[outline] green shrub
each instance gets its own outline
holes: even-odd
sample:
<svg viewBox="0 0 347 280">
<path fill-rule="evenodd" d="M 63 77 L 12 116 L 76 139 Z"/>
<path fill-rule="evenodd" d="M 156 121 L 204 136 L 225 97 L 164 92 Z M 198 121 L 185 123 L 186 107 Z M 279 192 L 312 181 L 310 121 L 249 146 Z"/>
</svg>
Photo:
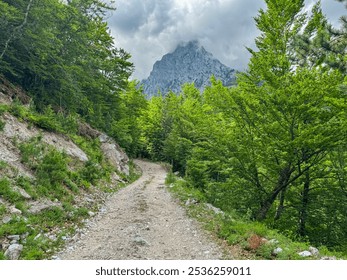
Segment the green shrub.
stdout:
<svg viewBox="0 0 347 280">
<path fill-rule="evenodd" d="M 0 119 L 0 132 L 3 131 L 3 130 L 5 126 L 5 122 Z"/>
<path fill-rule="evenodd" d="M 22 219 L 12 219 L 9 223 L 5 224 L 2 224 L 0 227 L 0 237 L 7 235 L 20 235 L 25 233 L 29 231 L 28 230 L 27 223 Z"/>
<path fill-rule="evenodd" d="M 105 176 L 105 171 L 100 164 L 92 160 L 88 160 L 90 161 L 87 161 L 81 171 L 82 178 L 94 184 Z"/>
<path fill-rule="evenodd" d="M 25 107 L 21 104 L 18 102 L 13 102 L 11 105 L 10 109 L 9 107 L 9 112 L 15 116 L 20 119 L 27 119 L 27 118 L 29 114 L 29 109 Z"/>
<path fill-rule="evenodd" d="M 0 170 L 5 169 L 7 167 L 7 163 L 4 161 L 0 160 Z"/>
<path fill-rule="evenodd" d="M 0 260 L 6 260 L 6 258 L 3 252 L 0 251 Z"/>
<path fill-rule="evenodd" d="M 38 166 L 39 161 L 42 156 L 44 151 L 44 147 L 41 142 L 41 136 L 37 137 L 35 137 L 31 139 L 27 142 L 26 143 L 22 143 L 19 145 L 19 149 L 21 152 L 21 159 L 22 163 L 27 164 L 31 169 L 35 170 Z"/>
<path fill-rule="evenodd" d="M 89 159 L 93 161 L 101 164 L 103 160 L 103 153 L 101 149 L 101 144 L 99 140 L 100 139 L 97 139 L 89 140 L 80 136 L 74 135 L 70 137 L 72 138 L 72 140 L 86 153 Z"/>
<path fill-rule="evenodd" d="M 4 178 L 5 179 L 0 179 L 0 196 L 11 203 L 15 203 L 19 201 L 23 200 L 23 199 L 19 193 L 12 190 L 10 182 L 8 179 Z"/>
<path fill-rule="evenodd" d="M 6 207 L 4 205 L 0 205 L 0 216 L 1 216 L 6 213 Z"/>
<path fill-rule="evenodd" d="M 42 115 L 36 112 L 32 112 L 27 115 L 27 119 L 39 127 L 44 129 L 48 131 L 60 132 L 64 132 L 63 131 L 61 124 L 60 124 L 57 116 L 50 106 L 46 107 Z"/>
<path fill-rule="evenodd" d="M 78 115 L 76 114 L 71 114 L 65 115 L 61 113 L 58 113 L 57 116 L 57 121 L 59 122 L 62 129 L 65 133 L 74 135 L 77 134 L 78 130 Z"/>
<path fill-rule="evenodd" d="M 4 104 L 0 104 L 0 117 L 5 111 L 6 113 L 9 109 L 9 105 Z"/>
<path fill-rule="evenodd" d="M 16 179 L 16 185 L 22 188 L 33 198 L 31 199 L 37 199 L 37 196 L 35 188 L 35 182 L 30 179 L 27 177 L 22 176 L 18 176 Z"/>
<path fill-rule="evenodd" d="M 276 247 L 276 245 L 274 244 L 268 243 L 264 243 L 266 244 L 262 244 L 259 248 L 256 249 L 256 254 L 260 256 L 264 259 L 274 259 L 274 255 L 272 254 L 274 250 Z"/>
<path fill-rule="evenodd" d="M 177 178 L 173 172 L 169 172 L 168 174 L 167 172 L 167 175 L 165 179 L 165 184 L 168 185 L 172 184 L 176 182 Z"/>
<path fill-rule="evenodd" d="M 58 151 L 52 148 L 50 148 L 48 152 L 44 155 L 40 163 L 37 168 L 37 179 L 39 184 L 46 185 L 55 186 L 62 185 L 64 179 L 68 177 L 68 158 L 65 154 Z"/>
<path fill-rule="evenodd" d="M 45 258 L 47 254 L 46 255 L 46 251 L 52 246 L 52 241 L 44 237 L 36 238 L 36 236 L 40 232 L 36 231 L 26 238 L 26 243 L 21 254 L 21 258 L 27 260 L 40 260 Z"/>
</svg>

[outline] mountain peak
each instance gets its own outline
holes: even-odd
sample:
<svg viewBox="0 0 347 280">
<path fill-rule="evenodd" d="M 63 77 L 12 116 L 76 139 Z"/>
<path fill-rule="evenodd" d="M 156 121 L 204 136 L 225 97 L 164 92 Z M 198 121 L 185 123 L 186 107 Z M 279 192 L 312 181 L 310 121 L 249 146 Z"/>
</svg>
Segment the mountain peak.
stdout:
<svg viewBox="0 0 347 280">
<path fill-rule="evenodd" d="M 189 41 L 191 42 L 182 43 L 178 45 L 174 52 L 164 55 L 161 60 L 157 61 L 154 65 L 149 77 L 141 82 L 145 93 L 149 96 L 155 95 L 160 90 L 164 95 L 171 90 L 176 93 L 180 92 L 181 86 L 185 83 L 190 83 L 194 82 L 195 86 L 201 90 L 210 84 L 210 79 L 212 75 L 221 80 L 224 85 L 228 86 L 233 84 L 235 80 L 235 70 L 232 69 L 226 66 L 216 59 L 197 41 Z"/>
</svg>

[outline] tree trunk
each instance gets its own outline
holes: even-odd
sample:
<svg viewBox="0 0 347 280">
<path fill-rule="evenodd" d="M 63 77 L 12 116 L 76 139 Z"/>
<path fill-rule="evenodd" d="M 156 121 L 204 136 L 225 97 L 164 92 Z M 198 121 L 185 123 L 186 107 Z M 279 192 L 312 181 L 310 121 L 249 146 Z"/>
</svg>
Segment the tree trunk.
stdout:
<svg viewBox="0 0 347 280">
<path fill-rule="evenodd" d="M 285 198 L 286 188 L 284 189 L 280 192 L 280 203 L 277 209 L 274 219 L 275 221 L 280 219 L 281 216 L 283 212 L 284 208 L 284 204 Z"/>
<path fill-rule="evenodd" d="M 299 215 L 299 228 L 298 232 L 301 237 L 304 237 L 306 234 L 306 229 L 307 213 L 307 209 L 309 201 L 310 182 L 310 178 L 309 169 L 306 173 L 304 184 L 304 188 L 302 194 L 302 200 L 301 207 Z"/>
<path fill-rule="evenodd" d="M 287 188 L 290 177 L 293 171 L 289 165 L 281 171 L 278 181 L 278 182 L 275 187 L 265 200 L 261 203 L 261 206 L 255 216 L 256 220 L 260 221 L 265 219 L 269 211 L 277 197 L 279 193 Z"/>
</svg>

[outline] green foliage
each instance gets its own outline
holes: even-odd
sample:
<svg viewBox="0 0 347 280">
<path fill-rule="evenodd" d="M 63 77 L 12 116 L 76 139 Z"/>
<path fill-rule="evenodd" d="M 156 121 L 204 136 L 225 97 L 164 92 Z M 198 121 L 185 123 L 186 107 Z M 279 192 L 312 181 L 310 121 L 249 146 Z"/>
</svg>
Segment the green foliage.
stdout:
<svg viewBox="0 0 347 280">
<path fill-rule="evenodd" d="M 103 154 L 101 149 L 101 145 L 99 139 L 92 139 L 94 140 L 87 139 L 83 137 L 75 135 L 74 134 L 71 138 L 87 155 L 89 159 L 95 162 L 100 163 L 103 161 Z"/>
<path fill-rule="evenodd" d="M 82 178 L 94 184 L 99 180 L 105 177 L 105 171 L 102 167 L 101 165 L 100 165 L 96 162 L 90 160 L 86 162 L 81 172 L 81 174 Z"/>
<path fill-rule="evenodd" d="M 4 169 L 8 166 L 6 162 L 1 160 L 0 161 L 0 170 Z"/>
<path fill-rule="evenodd" d="M 196 191 L 189 186 L 186 181 L 179 179 L 168 189 L 184 204 L 188 198 L 194 198 L 197 202 L 186 206 L 188 214 L 199 220 L 204 226 L 208 230 L 222 239 L 227 241 L 229 245 L 244 249 L 248 253 L 233 257 L 240 259 L 246 258 L 249 259 L 266 259 L 289 260 L 293 260 L 304 259 L 298 253 L 308 249 L 310 245 L 305 242 L 295 242 L 283 234 L 276 230 L 270 228 L 263 223 L 251 221 L 246 217 L 241 217 L 235 210 L 229 211 L 225 211 L 223 215 L 217 214 L 205 207 L 203 200 L 198 199 L 199 195 Z M 320 256 L 334 256 L 342 259 L 346 259 L 347 255 L 345 254 L 332 251 L 325 247 L 319 247 Z M 252 247 L 250 243 L 253 237 L 259 240 L 264 240 Z M 278 247 L 283 248 L 282 252 L 276 255 L 273 254 L 273 250 Z"/>
<path fill-rule="evenodd" d="M 0 236 L 16 235 L 20 235 L 26 233 L 28 230 L 26 222 L 22 219 L 12 219 L 9 223 L 0 225 Z"/>
<path fill-rule="evenodd" d="M 68 159 L 65 154 L 61 153 L 54 149 L 50 149 L 43 157 L 40 163 L 37 168 L 37 172 L 36 172 L 38 183 L 42 185 L 49 185 L 54 186 L 61 185 L 66 177 L 68 177 Z"/>
<path fill-rule="evenodd" d="M 171 172 L 169 172 L 166 177 L 165 179 L 165 183 L 166 185 L 170 185 L 176 182 L 177 179 L 175 175 Z"/>
<path fill-rule="evenodd" d="M 1 178 L 0 181 L 0 194 L 3 198 L 12 203 L 15 203 L 22 200 L 22 198 L 20 194 L 12 189 L 11 184 L 9 180 L 5 178 Z"/>
<path fill-rule="evenodd" d="M 0 116 L 4 114 L 3 113 L 8 111 L 9 109 L 9 105 L 5 104 L 0 104 Z"/>
<path fill-rule="evenodd" d="M 0 205 L 0 217 L 4 214 L 6 213 L 6 207 L 4 205 Z"/>
<path fill-rule="evenodd" d="M 109 31 L 105 18 L 108 12 L 115 9 L 112 2 L 108 4 L 98 0 L 80 1 L 69 1 L 65 3 L 58 1 L 45 0 L 21 2 L 2 1 L 0 8 L 0 23 L 2 27 L 0 34 L 0 73 L 11 82 L 22 87 L 33 98 L 38 111 L 45 113 L 41 115 L 33 114 L 27 116 L 22 108 L 12 108 L 13 113 L 23 118 L 27 117 L 38 126 L 49 130 L 61 132 L 62 129 L 71 133 L 76 132 L 75 115 L 79 115 L 95 126 L 105 131 L 112 131 L 115 124 L 122 127 L 125 132 L 131 134 L 133 150 L 139 143 L 133 127 L 135 122 L 125 120 L 125 128 L 121 121 L 122 111 L 128 111 L 123 106 L 123 90 L 128 89 L 128 80 L 133 69 L 132 65 L 128 60 L 131 56 L 122 49 L 117 49 Z M 58 123 L 51 111 L 58 112 L 62 118 Z M 127 144 L 124 134 L 120 138 Z"/>
<path fill-rule="evenodd" d="M 38 165 L 39 165 L 38 162 L 42 157 L 44 151 L 44 147 L 41 143 L 41 136 L 33 138 L 29 141 L 25 143 L 20 143 L 19 147 L 21 154 L 21 161 L 26 164 L 31 168 L 34 170 L 37 169 Z"/>
<path fill-rule="evenodd" d="M 34 124 L 43 129 L 48 130 L 46 131 L 62 132 L 63 130 L 60 124 L 57 120 L 56 114 L 54 112 L 51 108 L 52 107 L 46 107 L 43 113 L 44 114 L 39 114 L 35 113 L 28 115 L 28 121 L 29 121 Z"/>
<path fill-rule="evenodd" d="M 111 130 L 108 134 L 113 137 L 121 147 L 123 147 L 129 156 L 134 157 L 138 157 L 144 148 L 143 140 L 141 137 L 141 125 L 139 119 L 143 115 L 147 108 L 147 101 L 142 91 L 137 88 L 137 84 L 134 82 L 130 82 L 126 90 L 121 93 L 120 98 L 120 107 L 119 109 L 120 113 L 119 120 L 113 121 Z"/>
<path fill-rule="evenodd" d="M 5 122 L 4 121 L 0 119 L 0 132 L 3 131 L 3 130 L 5 126 Z"/>
</svg>

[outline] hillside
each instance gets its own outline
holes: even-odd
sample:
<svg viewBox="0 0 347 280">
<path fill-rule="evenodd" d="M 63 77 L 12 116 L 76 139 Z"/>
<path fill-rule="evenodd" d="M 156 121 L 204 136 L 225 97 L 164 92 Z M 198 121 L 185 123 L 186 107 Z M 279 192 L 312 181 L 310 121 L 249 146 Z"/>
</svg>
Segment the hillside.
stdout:
<svg viewBox="0 0 347 280">
<path fill-rule="evenodd" d="M 103 133 L 76 119 L 71 119 L 52 113 L 49 115 L 39 114 L 30 109 L 29 98 L 22 89 L 1 78 L 0 83 L 0 258 L 17 259 L 37 259 L 46 258 L 65 240 L 71 237 L 76 229 L 84 224 L 88 218 L 94 216 L 109 192 L 113 192 L 123 185 L 128 179 L 130 174 L 129 159 L 116 142 Z M 28 105 L 19 105 L 18 99 L 26 101 Z"/>
<path fill-rule="evenodd" d="M 221 80 L 225 86 L 229 86 L 235 83 L 235 70 L 224 65 L 210 53 L 206 51 L 204 47 L 199 45 L 198 41 L 193 41 L 178 46 L 174 52 L 164 55 L 161 60 L 157 61 L 154 65 L 149 77 L 141 82 L 144 91 L 147 96 L 153 96 L 159 91 L 164 94 L 170 91 L 177 93 L 179 93 L 183 84 L 188 83 L 194 83 L 195 87 L 202 91 L 207 86 L 211 84 L 210 79 L 212 75 L 217 79 Z"/>
</svg>

